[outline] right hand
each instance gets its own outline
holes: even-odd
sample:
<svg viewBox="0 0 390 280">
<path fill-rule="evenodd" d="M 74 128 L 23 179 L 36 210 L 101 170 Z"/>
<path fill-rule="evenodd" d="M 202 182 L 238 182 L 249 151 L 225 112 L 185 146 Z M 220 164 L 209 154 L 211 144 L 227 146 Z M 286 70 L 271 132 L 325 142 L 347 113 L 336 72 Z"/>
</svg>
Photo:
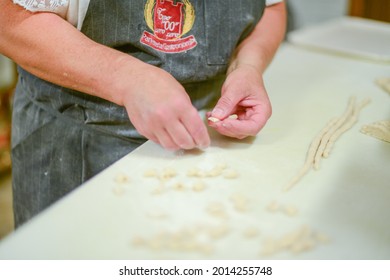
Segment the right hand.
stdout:
<svg viewBox="0 0 390 280">
<path fill-rule="evenodd" d="M 172 76 L 167 72 L 157 67 L 145 64 L 135 70 L 131 76 L 131 86 L 124 88 L 122 100 L 131 121 L 140 134 L 169 150 L 189 149 L 198 148 L 205 148 L 209 146 L 210 140 L 206 127 L 198 113 L 197 109 L 192 105 L 189 97 L 182 85 Z"/>
</svg>

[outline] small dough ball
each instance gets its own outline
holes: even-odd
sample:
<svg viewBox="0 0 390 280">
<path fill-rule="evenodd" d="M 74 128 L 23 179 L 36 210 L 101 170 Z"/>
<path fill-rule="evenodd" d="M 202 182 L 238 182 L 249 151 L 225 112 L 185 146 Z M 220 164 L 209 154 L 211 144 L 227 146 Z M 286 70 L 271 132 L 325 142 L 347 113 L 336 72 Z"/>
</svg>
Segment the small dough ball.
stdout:
<svg viewBox="0 0 390 280">
<path fill-rule="evenodd" d="M 144 177 L 158 177 L 158 172 L 154 169 L 149 169 L 144 172 Z"/>
<path fill-rule="evenodd" d="M 121 184 L 123 183 L 127 183 L 129 181 L 129 177 L 128 179 L 127 175 L 123 174 L 118 174 L 117 176 L 116 174 L 115 181 L 116 182 Z"/>
<path fill-rule="evenodd" d="M 202 181 L 198 181 L 194 183 L 192 187 L 193 190 L 197 192 L 201 192 L 201 191 L 205 190 L 206 186 Z"/>
<path fill-rule="evenodd" d="M 224 173 L 223 177 L 227 179 L 234 179 L 238 177 L 240 175 L 234 170 L 226 170 Z"/>
</svg>

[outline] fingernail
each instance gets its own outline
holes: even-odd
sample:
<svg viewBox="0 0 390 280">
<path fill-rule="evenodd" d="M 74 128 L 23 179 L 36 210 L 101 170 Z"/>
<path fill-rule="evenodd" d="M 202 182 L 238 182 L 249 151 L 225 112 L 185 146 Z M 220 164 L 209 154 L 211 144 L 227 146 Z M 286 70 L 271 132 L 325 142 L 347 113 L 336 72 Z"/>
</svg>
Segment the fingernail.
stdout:
<svg viewBox="0 0 390 280">
<path fill-rule="evenodd" d="M 216 117 L 220 117 L 223 116 L 224 112 L 223 110 L 219 108 L 215 108 L 214 110 L 213 108 L 212 115 L 212 116 Z"/>
<path fill-rule="evenodd" d="M 199 145 L 199 148 L 202 149 L 207 149 L 209 147 L 210 143 L 209 142 L 207 143 L 203 143 Z"/>
</svg>

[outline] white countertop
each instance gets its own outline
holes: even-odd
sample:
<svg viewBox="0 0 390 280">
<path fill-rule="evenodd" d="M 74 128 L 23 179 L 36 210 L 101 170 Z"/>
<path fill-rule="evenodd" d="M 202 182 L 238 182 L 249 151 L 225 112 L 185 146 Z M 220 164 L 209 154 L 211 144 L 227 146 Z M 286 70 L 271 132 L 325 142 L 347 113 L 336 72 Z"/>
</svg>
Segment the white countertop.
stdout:
<svg viewBox="0 0 390 280">
<path fill-rule="evenodd" d="M 390 76 L 390 65 L 310 51 L 286 44 L 280 50 L 264 77 L 273 107 L 273 116 L 261 133 L 255 138 L 243 141 L 231 140 L 212 133 L 212 146 L 204 152 L 198 151 L 173 153 L 165 151 L 155 144 L 148 142 L 107 169 L 3 240 L 0 244 L 0 259 L 269 259 L 390 259 L 390 144 L 358 132 L 362 126 L 379 120 L 390 119 L 390 95 L 374 84 L 376 78 Z M 343 113 L 351 96 L 355 96 L 360 100 L 369 97 L 372 101 L 361 113 L 358 123 L 338 140 L 330 157 L 322 161 L 321 170 L 309 172 L 290 192 L 283 192 L 282 188 L 296 173 L 303 164 L 309 144 L 330 119 Z M 308 251 L 296 253 L 284 250 L 268 255 L 261 254 L 271 239 L 279 239 L 303 226 L 327 236 L 330 240 L 325 243 L 318 242 Z M 221 163 L 226 164 L 228 170 L 235 170 L 239 176 L 228 180 L 222 176 L 198 179 L 186 175 L 188 170 L 195 167 L 208 170 Z M 155 178 L 144 178 L 144 172 L 154 167 L 160 172 L 165 168 L 175 169 L 177 176 L 163 183 L 165 189 L 158 193 L 161 183 Z M 280 211 L 273 213 L 265 208 L 274 200 L 281 205 L 295 207 L 299 213 L 291 217 Z M 236 211 L 231 197 L 246 199 L 245 211 Z M 204 191 L 194 191 L 191 187 L 200 180 L 205 187 Z M 244 232 L 250 229 L 258 231 L 252 238 L 245 237 Z M 118 175 L 128 177 L 128 182 L 118 182 Z M 140 237 L 147 240 L 145 244 L 135 244 Z M 177 190 L 177 183 L 181 184 L 182 190 Z"/>
<path fill-rule="evenodd" d="M 300 46 L 325 51 L 363 59 L 367 59 L 381 62 L 390 63 L 390 24 L 385 22 L 362 18 L 345 16 L 345 17 L 338 18 L 315 25 L 293 31 L 288 34 L 288 41 Z"/>
</svg>

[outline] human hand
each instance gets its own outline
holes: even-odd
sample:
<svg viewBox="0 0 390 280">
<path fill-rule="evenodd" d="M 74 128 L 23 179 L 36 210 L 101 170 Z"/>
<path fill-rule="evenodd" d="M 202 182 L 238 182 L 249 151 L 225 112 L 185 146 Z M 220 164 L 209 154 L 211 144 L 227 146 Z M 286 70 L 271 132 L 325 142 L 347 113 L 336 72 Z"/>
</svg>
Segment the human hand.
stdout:
<svg viewBox="0 0 390 280">
<path fill-rule="evenodd" d="M 221 134 L 227 136 L 235 138 L 242 139 L 248 136 L 255 136 L 263 127 L 271 116 L 272 110 L 268 96 L 263 83 L 263 78 L 256 68 L 247 64 L 242 64 L 228 74 L 222 88 L 221 97 L 212 112 L 207 112 L 207 117 L 213 117 L 222 120 L 215 122 L 209 121 L 209 125 Z M 239 117 L 235 119 L 228 118 L 231 114 L 235 114 Z"/>
<path fill-rule="evenodd" d="M 166 149 L 171 150 L 201 148 L 205 148 L 209 146 L 210 140 L 207 130 L 195 107 L 192 106 L 190 99 L 184 88 L 168 72 L 153 66 L 145 64 L 136 71 L 132 76 L 131 86 L 123 98 L 123 103 L 127 111 L 129 118 L 139 133 L 151 140 L 159 144 Z"/>
</svg>

